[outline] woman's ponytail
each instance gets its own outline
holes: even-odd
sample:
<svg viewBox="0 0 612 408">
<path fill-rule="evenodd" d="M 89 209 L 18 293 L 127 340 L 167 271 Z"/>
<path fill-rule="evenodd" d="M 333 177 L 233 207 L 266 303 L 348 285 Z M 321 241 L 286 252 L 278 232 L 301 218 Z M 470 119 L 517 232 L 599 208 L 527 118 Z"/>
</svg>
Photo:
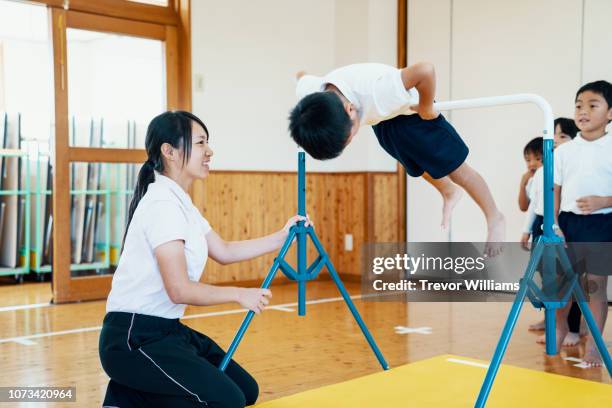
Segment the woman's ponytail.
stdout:
<svg viewBox="0 0 612 408">
<path fill-rule="evenodd" d="M 127 223 L 125 229 L 122 246 L 122 251 L 124 245 L 128 230 L 130 224 L 138 204 L 147 191 L 149 184 L 155 181 L 155 163 L 149 158 L 142 166 L 139 172 L 137 182 L 134 191 L 133 197 L 130 203 L 128 212 Z"/>
</svg>

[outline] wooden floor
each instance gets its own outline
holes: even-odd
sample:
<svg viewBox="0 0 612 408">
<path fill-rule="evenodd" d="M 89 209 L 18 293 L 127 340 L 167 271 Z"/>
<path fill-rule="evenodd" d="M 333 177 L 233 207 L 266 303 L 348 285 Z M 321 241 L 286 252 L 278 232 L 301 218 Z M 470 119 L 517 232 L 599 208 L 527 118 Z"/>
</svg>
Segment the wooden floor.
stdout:
<svg viewBox="0 0 612 408">
<path fill-rule="evenodd" d="M 255 319 L 236 355 L 236 359 L 251 372 L 260 384 L 260 402 L 376 372 L 381 368 L 331 281 L 309 283 L 308 300 L 327 299 L 323 302 L 307 305 L 307 317 L 298 317 L 296 312 L 269 310 Z M 50 301 L 50 283 L 29 283 L 22 285 L 0 285 L 0 386 L 77 386 L 77 402 L 63 405 L 70 407 L 100 407 L 108 379 L 98 360 L 98 344 L 99 330 L 105 311 L 104 301 L 41 307 L 22 310 L 2 310 L 8 306 L 44 303 Z M 486 360 L 490 359 L 511 303 L 412 303 L 378 302 L 355 299 L 355 303 L 389 363 L 392 367 L 447 353 Z M 565 349 L 559 356 L 546 357 L 543 346 L 535 344 L 536 334 L 527 331 L 527 325 L 541 318 L 541 314 L 526 303 L 503 362 L 513 365 L 607 383 L 612 383 L 605 370 L 600 368 L 580 369 L 562 358 L 567 356 L 580 357 L 583 347 Z M 207 313 L 214 315 L 185 319 L 185 324 L 210 336 L 224 347 L 228 346 L 243 317 L 242 313 L 215 315 L 214 312 L 237 310 L 237 304 L 217 307 L 188 308 L 185 316 Z M 273 288 L 273 305 L 293 303 L 297 300 L 296 286 L 281 285 Z M 431 327 L 431 334 L 395 334 L 396 325 L 413 328 Z M 346 284 L 352 295 L 359 295 L 359 284 Z M 603 336 L 607 339 L 612 338 L 612 329 L 609 323 Z M 58 336 L 48 334 L 63 331 L 72 331 Z"/>
</svg>

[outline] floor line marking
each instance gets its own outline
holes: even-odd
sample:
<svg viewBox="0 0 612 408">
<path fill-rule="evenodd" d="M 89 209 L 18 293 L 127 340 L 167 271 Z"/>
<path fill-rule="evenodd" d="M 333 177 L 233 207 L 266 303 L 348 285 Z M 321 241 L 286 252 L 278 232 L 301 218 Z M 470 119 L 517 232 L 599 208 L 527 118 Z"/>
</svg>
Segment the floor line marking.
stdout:
<svg viewBox="0 0 612 408">
<path fill-rule="evenodd" d="M 90 327 L 75 329 L 53 332 L 40 333 L 31 335 L 0 339 L 0 343 L 17 342 L 15 343 L 23 344 L 32 339 L 36 339 L 40 338 L 71 334 L 81 333 L 101 330 L 102 326 L 98 326 L 94 327 Z"/>
<path fill-rule="evenodd" d="M 395 326 L 394 329 L 396 334 L 402 334 L 400 335 L 409 334 L 422 334 L 427 335 L 432 334 L 432 328 L 430 327 L 414 327 L 414 328 L 402 326 Z"/>
<path fill-rule="evenodd" d="M 4 312 L 20 310 L 25 310 L 30 309 L 47 307 L 51 306 L 51 305 L 50 301 L 46 303 L 26 304 L 9 306 L 0 307 L 0 312 Z"/>
<path fill-rule="evenodd" d="M 30 341 L 33 339 L 88 332 L 97 331 L 101 330 L 102 326 L 96 326 L 94 327 L 89 327 L 52 332 L 39 333 L 30 335 L 7 338 L 0 338 L 0 344 L 13 342 L 18 344 L 27 345 L 32 345 L 37 343 Z M 181 320 L 187 320 L 191 319 L 245 313 L 248 311 L 242 308 L 223 311 L 186 315 L 181 318 Z M 306 304 L 316 304 L 334 302 L 343 300 L 342 296 L 333 298 L 326 298 L 306 301 Z M 273 309 L 283 311 L 288 311 L 290 307 L 299 305 L 295 302 L 269 306 L 269 309 Z M 352 295 L 350 299 L 359 299 L 363 297 L 360 295 Z"/>
<path fill-rule="evenodd" d="M 289 312 L 295 312 L 295 309 L 286 307 L 278 306 L 269 306 L 265 309 L 270 309 L 275 310 Z"/>
</svg>

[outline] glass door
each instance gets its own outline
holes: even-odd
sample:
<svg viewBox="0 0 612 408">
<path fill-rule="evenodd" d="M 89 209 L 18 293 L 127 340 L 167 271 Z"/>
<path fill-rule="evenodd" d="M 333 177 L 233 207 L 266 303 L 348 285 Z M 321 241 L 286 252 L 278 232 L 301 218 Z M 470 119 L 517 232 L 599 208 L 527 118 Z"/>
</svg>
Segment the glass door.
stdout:
<svg viewBox="0 0 612 408">
<path fill-rule="evenodd" d="M 178 107 L 178 85 L 177 30 L 176 26 L 136 21 L 53 8 L 51 12 L 53 27 L 55 102 L 55 126 L 53 204 L 53 293 L 55 302 L 63 302 L 105 298 L 110 288 L 113 270 L 117 263 L 124 231 L 127 208 L 140 164 L 145 160 L 144 139 L 147 124 L 158 113 Z"/>
</svg>

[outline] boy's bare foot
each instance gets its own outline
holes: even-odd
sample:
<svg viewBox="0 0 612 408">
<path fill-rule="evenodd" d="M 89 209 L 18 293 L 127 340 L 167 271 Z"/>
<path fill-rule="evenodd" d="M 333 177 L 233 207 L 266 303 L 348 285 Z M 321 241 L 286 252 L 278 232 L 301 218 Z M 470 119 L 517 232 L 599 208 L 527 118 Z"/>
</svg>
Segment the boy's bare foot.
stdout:
<svg viewBox="0 0 612 408">
<path fill-rule="evenodd" d="M 579 333 L 569 332 L 565 337 L 562 343 L 563 348 L 564 347 L 572 347 L 578 345 L 580 342 L 580 337 Z"/>
<path fill-rule="evenodd" d="M 583 358 L 584 363 L 592 367 L 598 367 L 603 365 L 601 357 L 595 345 L 593 338 L 589 337 L 586 344 L 585 350 L 585 354 Z"/>
<path fill-rule="evenodd" d="M 460 200 L 463 194 L 463 191 L 460 187 L 454 186 L 454 188 L 450 189 L 442 195 L 443 199 L 443 203 L 442 218 L 441 227 L 446 230 L 449 227 L 450 219 L 453 210 L 456 205 Z"/>
<path fill-rule="evenodd" d="M 564 340 L 567 335 L 569 331 L 569 327 L 566 321 L 565 324 L 559 323 L 557 326 L 556 333 L 556 337 L 557 351 L 561 348 L 563 340 Z M 539 336 L 536 341 L 539 344 L 545 344 L 546 342 L 546 335 L 544 334 L 540 336 Z"/>
<path fill-rule="evenodd" d="M 488 229 L 487 238 L 487 242 L 485 246 L 484 254 L 490 257 L 494 257 L 498 255 L 502 252 L 503 248 L 502 246 L 505 239 L 505 218 L 501 212 L 498 212 L 497 214 L 487 220 Z"/>
<path fill-rule="evenodd" d="M 589 329 L 585 319 L 584 318 L 581 318 L 580 329 L 580 336 L 582 337 L 586 337 L 589 333 Z"/>
<path fill-rule="evenodd" d="M 541 331 L 545 329 L 545 321 L 544 319 L 537 323 L 535 323 L 530 325 L 528 330 L 531 331 Z"/>
</svg>

